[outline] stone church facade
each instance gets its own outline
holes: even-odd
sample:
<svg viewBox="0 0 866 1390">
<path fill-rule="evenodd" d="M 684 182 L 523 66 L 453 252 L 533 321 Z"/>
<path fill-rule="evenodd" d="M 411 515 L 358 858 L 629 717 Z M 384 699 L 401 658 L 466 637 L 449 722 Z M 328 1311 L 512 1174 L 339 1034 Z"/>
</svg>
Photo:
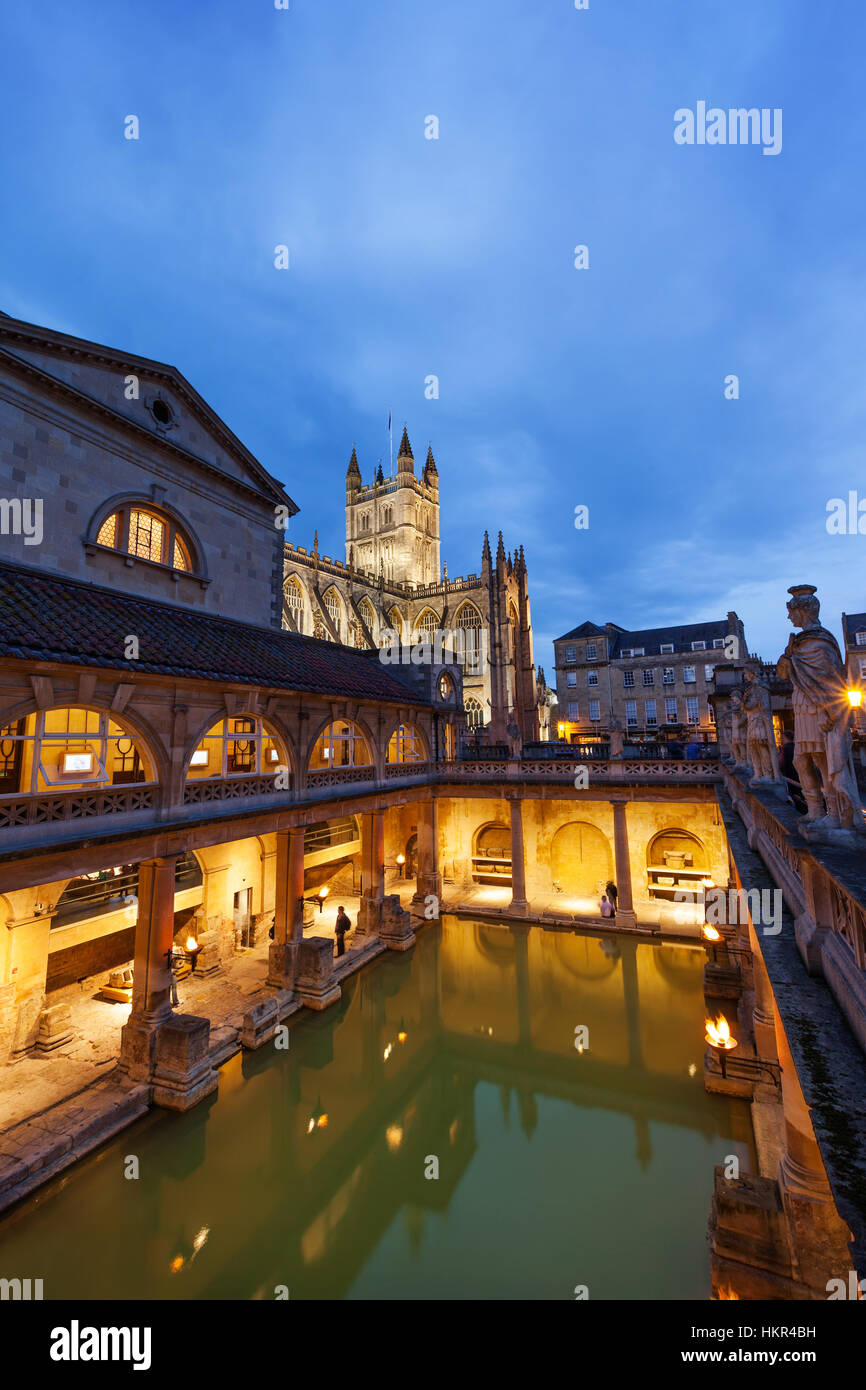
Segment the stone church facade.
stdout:
<svg viewBox="0 0 866 1390">
<path fill-rule="evenodd" d="M 485 531 L 479 571 L 451 580 L 440 561 L 439 474 L 431 447 L 419 477 L 407 432 L 404 427 L 394 476 L 385 477 L 380 466 L 372 483 L 364 484 L 354 447 L 346 474 L 346 521 L 345 560 L 321 554 L 317 532 L 312 550 L 286 543 L 282 622 L 291 630 L 363 649 L 387 648 L 395 652 L 395 638 L 424 659 L 420 644 L 429 638 L 461 658 L 467 730 L 496 741 L 528 742 L 539 738 L 539 700 L 533 656 L 527 569 L 522 546 L 507 554 L 500 531 L 495 556 Z"/>
</svg>

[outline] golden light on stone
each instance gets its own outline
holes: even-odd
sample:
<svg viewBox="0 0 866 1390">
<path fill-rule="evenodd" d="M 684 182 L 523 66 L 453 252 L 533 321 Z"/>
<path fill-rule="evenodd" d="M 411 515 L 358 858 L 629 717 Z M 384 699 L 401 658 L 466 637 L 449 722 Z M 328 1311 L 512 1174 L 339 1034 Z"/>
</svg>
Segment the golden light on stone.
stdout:
<svg viewBox="0 0 866 1390">
<path fill-rule="evenodd" d="M 181 1271 L 185 1263 L 184 1255 L 178 1254 L 171 1260 L 169 1268 L 171 1273 L 175 1274 Z"/>
<path fill-rule="evenodd" d="M 397 1125 L 390 1125 L 386 1131 L 386 1138 L 389 1150 L 395 1151 L 400 1147 L 403 1137 L 403 1130 L 401 1126 Z"/>
</svg>

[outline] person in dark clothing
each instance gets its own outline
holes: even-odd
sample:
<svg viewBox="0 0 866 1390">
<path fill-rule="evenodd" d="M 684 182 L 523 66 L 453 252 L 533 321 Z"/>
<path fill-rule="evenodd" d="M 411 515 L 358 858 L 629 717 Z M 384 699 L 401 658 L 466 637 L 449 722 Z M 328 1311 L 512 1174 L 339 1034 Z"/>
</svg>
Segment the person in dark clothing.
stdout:
<svg viewBox="0 0 866 1390">
<path fill-rule="evenodd" d="M 683 745 L 676 739 L 671 739 L 668 743 L 668 755 L 669 759 L 683 760 Z"/>
<path fill-rule="evenodd" d="M 806 812 L 807 806 L 801 791 L 800 781 L 794 761 L 794 755 L 795 749 L 793 732 L 786 729 L 783 733 L 783 742 L 779 757 L 781 775 L 785 780 L 789 795 L 796 809 L 802 813 Z"/>
<path fill-rule="evenodd" d="M 605 885 L 606 889 L 606 893 L 612 907 L 612 915 L 615 916 L 616 912 L 618 891 L 615 883 L 611 880 Z"/>
<path fill-rule="evenodd" d="M 351 929 L 351 923 L 350 919 L 346 913 L 343 906 L 338 906 L 338 913 L 335 926 L 337 947 L 335 956 L 340 957 L 345 954 L 345 933 Z"/>
</svg>

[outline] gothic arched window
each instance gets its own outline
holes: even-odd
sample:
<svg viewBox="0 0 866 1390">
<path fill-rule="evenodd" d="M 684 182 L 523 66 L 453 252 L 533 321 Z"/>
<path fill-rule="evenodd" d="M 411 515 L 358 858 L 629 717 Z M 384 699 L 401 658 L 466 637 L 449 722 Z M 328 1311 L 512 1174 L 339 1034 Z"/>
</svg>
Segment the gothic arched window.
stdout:
<svg viewBox="0 0 866 1390">
<path fill-rule="evenodd" d="M 483 715 L 483 709 L 481 703 L 473 697 L 470 696 L 465 698 L 464 703 L 466 718 L 466 724 L 471 729 L 477 729 L 482 727 L 484 722 Z"/>
<path fill-rule="evenodd" d="M 288 627 L 295 632 L 304 633 L 304 605 L 303 592 L 299 581 L 291 577 L 286 583 L 284 591 L 285 614 Z"/>
</svg>

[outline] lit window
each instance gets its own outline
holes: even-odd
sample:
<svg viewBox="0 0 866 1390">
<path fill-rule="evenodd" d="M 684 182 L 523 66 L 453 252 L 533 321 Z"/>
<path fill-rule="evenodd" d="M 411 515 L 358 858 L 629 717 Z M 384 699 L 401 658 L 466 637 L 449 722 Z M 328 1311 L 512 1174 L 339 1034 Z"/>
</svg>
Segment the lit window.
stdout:
<svg viewBox="0 0 866 1390">
<path fill-rule="evenodd" d="M 350 721 L 338 720 L 328 726 L 317 739 L 310 760 L 310 770 L 367 766 L 372 766 L 373 762 L 368 742 L 360 727 Z"/>
<path fill-rule="evenodd" d="M 699 724 L 699 702 L 697 697 L 686 697 L 687 723 L 693 725 Z"/>
<path fill-rule="evenodd" d="M 134 738 L 104 712 L 75 707 L 65 707 L 32 714 L 0 729 L 0 792 L 7 794 L 57 791 L 68 788 L 120 785 L 154 780 L 154 772 L 147 754 Z"/>
<path fill-rule="evenodd" d="M 482 625 L 481 615 L 472 604 L 464 604 L 457 614 L 455 625 L 457 632 L 457 646 L 458 656 L 470 666 L 474 666 L 478 661 L 480 632 Z"/>
<path fill-rule="evenodd" d="M 448 701 L 452 698 L 454 689 L 453 683 L 451 679 L 447 674 L 443 673 L 439 678 L 438 685 L 439 698 L 444 701 Z"/>
<path fill-rule="evenodd" d="M 288 628 L 299 633 L 303 632 L 303 595 L 299 581 L 291 577 L 286 584 L 284 591 L 285 616 Z"/>
<path fill-rule="evenodd" d="M 282 743 L 267 727 L 258 716 L 229 716 L 212 726 L 191 755 L 187 772 L 187 780 L 254 775 L 268 772 L 275 774 L 280 767 L 288 769 L 289 760 Z"/>
<path fill-rule="evenodd" d="M 469 728 L 476 729 L 483 726 L 483 709 L 479 701 L 473 697 L 467 697 L 464 702 L 466 723 Z"/>
<path fill-rule="evenodd" d="M 189 572 L 193 569 L 190 546 L 173 521 L 167 516 L 141 506 L 130 505 L 123 507 L 103 520 L 97 533 L 96 543 L 146 561 L 167 566 L 176 571 Z"/>
<path fill-rule="evenodd" d="M 392 735 L 388 745 L 386 761 L 392 763 L 420 762 L 426 759 L 426 747 L 422 736 L 414 726 L 401 725 Z"/>
<path fill-rule="evenodd" d="M 469 728 L 476 729 L 483 727 L 484 720 L 483 715 L 483 709 L 481 703 L 473 697 L 467 697 L 464 702 L 466 723 Z"/>
</svg>

